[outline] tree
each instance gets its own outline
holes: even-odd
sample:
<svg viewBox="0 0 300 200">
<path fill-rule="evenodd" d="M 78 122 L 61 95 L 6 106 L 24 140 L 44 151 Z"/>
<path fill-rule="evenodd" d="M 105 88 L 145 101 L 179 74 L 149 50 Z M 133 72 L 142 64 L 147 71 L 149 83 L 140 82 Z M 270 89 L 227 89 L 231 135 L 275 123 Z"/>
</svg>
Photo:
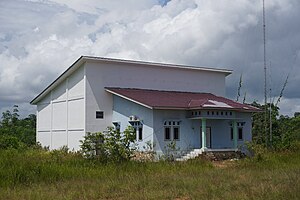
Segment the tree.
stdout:
<svg viewBox="0 0 300 200">
<path fill-rule="evenodd" d="M 272 147 L 275 149 L 285 149 L 289 148 L 296 142 L 300 141 L 300 117 L 294 116 L 296 117 L 279 116 L 279 107 L 273 104 L 267 104 L 266 107 L 268 113 L 270 113 L 270 107 L 271 109 L 272 135 L 272 144 L 267 134 L 270 132 L 270 127 L 267 128 L 267 133 L 264 132 L 265 125 L 264 116 L 264 112 L 260 112 L 252 114 L 253 122 L 253 130 L 252 128 L 253 140 L 254 142 L 265 146 Z M 265 110 L 265 105 L 261 105 L 256 102 L 253 102 L 252 105 L 261 109 L 261 110 Z M 266 123 L 270 124 L 270 118 L 268 118 Z"/>
<path fill-rule="evenodd" d="M 2 143 L 6 142 L 12 144 L 12 143 L 16 144 L 15 142 L 11 142 L 18 140 L 18 142 L 25 144 L 22 146 L 30 146 L 35 144 L 36 142 L 36 117 L 34 114 L 30 114 L 27 118 L 21 119 L 19 117 L 19 110 L 17 105 L 13 105 L 12 111 L 8 110 L 2 113 L 2 115 L 0 123 L 0 136 L 2 139 Z M 11 147 L 11 148 L 19 146 L 17 145 L 6 145 Z"/>
</svg>

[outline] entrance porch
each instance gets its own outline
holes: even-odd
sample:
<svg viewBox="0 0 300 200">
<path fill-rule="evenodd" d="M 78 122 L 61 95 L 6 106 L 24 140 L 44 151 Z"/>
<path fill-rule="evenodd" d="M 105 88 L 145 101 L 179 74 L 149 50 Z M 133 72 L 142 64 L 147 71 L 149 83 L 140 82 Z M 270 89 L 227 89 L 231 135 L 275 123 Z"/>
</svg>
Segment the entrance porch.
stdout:
<svg viewBox="0 0 300 200">
<path fill-rule="evenodd" d="M 243 142 L 252 138 L 248 136 L 251 132 L 251 123 L 249 115 L 245 116 L 241 113 L 233 111 L 219 110 L 198 110 L 194 111 L 189 111 L 188 114 L 187 119 L 191 120 L 191 123 L 197 125 L 195 126 L 200 126 L 199 135 L 200 133 L 200 142 L 195 148 L 203 151 L 235 151 L 239 148 L 237 147 L 245 143 Z"/>
</svg>

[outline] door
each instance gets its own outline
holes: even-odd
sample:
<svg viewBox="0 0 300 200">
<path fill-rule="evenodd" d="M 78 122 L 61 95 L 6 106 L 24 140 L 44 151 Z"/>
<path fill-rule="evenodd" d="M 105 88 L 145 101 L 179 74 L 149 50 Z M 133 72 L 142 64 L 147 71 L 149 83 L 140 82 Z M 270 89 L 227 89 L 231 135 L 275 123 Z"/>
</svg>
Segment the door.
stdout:
<svg viewBox="0 0 300 200">
<path fill-rule="evenodd" d="M 212 146 L 211 143 L 212 145 L 211 137 L 212 139 L 211 134 L 211 127 L 207 127 L 206 130 L 206 144 L 207 148 L 212 148 Z"/>
<path fill-rule="evenodd" d="M 206 147 L 208 148 L 212 148 L 212 140 L 211 131 L 211 127 L 206 127 Z M 202 126 L 200 129 L 200 145 L 201 143 L 201 138 L 202 140 L 201 134 L 202 136 Z"/>
</svg>

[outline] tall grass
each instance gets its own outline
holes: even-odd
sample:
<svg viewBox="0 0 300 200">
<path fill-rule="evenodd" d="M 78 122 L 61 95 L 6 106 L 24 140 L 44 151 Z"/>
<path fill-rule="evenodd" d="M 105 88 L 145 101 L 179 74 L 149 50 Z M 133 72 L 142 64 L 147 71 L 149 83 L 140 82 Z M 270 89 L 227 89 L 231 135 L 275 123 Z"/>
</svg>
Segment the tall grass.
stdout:
<svg viewBox="0 0 300 200">
<path fill-rule="evenodd" d="M 79 154 L 69 154 L 57 151 L 52 153 L 38 150 L 21 151 L 9 150 L 0 152 L 0 199 L 124 199 L 246 199 L 300 199 L 300 157 L 298 152 L 274 153 L 265 154 L 263 158 L 258 159 L 247 159 L 235 162 L 230 162 L 224 167 L 216 167 L 211 163 L 200 159 L 188 162 L 178 163 L 165 162 L 147 163 L 127 162 L 119 164 L 104 164 L 84 159 Z"/>
</svg>

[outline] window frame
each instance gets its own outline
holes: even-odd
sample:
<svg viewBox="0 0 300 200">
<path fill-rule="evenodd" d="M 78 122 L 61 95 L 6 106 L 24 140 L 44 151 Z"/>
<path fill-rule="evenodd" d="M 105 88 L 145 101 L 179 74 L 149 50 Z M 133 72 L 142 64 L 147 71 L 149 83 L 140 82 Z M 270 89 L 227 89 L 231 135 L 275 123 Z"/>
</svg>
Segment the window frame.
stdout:
<svg viewBox="0 0 300 200">
<path fill-rule="evenodd" d="M 180 125 L 181 121 L 180 120 L 176 120 L 172 119 L 174 120 L 170 119 L 172 120 L 165 120 L 163 124 L 164 130 L 163 129 L 164 135 L 164 140 L 166 141 L 170 141 L 172 140 L 176 141 L 180 141 Z M 166 131 L 167 127 L 169 130 L 169 138 L 166 138 Z M 175 139 L 175 129 L 178 129 L 177 137 Z"/>
<path fill-rule="evenodd" d="M 239 141 L 243 141 L 244 135 L 243 131 L 243 127 L 238 127 L 238 131 L 237 138 Z M 240 135 L 241 133 L 241 137 L 240 139 Z M 241 132 L 240 133 L 240 131 L 241 131 Z"/>
<path fill-rule="evenodd" d="M 237 135 L 237 140 L 239 141 L 243 141 L 244 137 L 243 128 L 241 125 L 241 127 L 237 127 L 238 130 Z M 233 127 L 230 127 L 231 131 L 230 129 L 230 136 L 232 142 L 233 140 Z M 240 130 L 241 132 L 242 137 L 240 139 Z"/>
<path fill-rule="evenodd" d="M 138 127 L 137 131 L 138 129 L 138 141 L 143 141 L 143 126 L 139 126 L 141 127 Z"/>
<path fill-rule="evenodd" d="M 95 115 L 96 119 L 104 119 L 104 111 L 96 111 L 96 117 Z"/>
<path fill-rule="evenodd" d="M 171 139 L 171 126 L 165 126 L 164 129 L 164 140 L 166 141 L 170 141 Z M 168 135 L 169 133 L 169 139 L 166 138 L 166 129 L 170 130 L 169 131 Z"/>
<path fill-rule="evenodd" d="M 173 140 L 178 141 L 180 141 L 180 126 L 174 126 L 172 127 L 173 133 Z M 175 129 L 179 130 L 178 131 L 178 132 L 177 135 L 178 133 L 178 137 L 176 140 L 175 135 Z"/>
</svg>

